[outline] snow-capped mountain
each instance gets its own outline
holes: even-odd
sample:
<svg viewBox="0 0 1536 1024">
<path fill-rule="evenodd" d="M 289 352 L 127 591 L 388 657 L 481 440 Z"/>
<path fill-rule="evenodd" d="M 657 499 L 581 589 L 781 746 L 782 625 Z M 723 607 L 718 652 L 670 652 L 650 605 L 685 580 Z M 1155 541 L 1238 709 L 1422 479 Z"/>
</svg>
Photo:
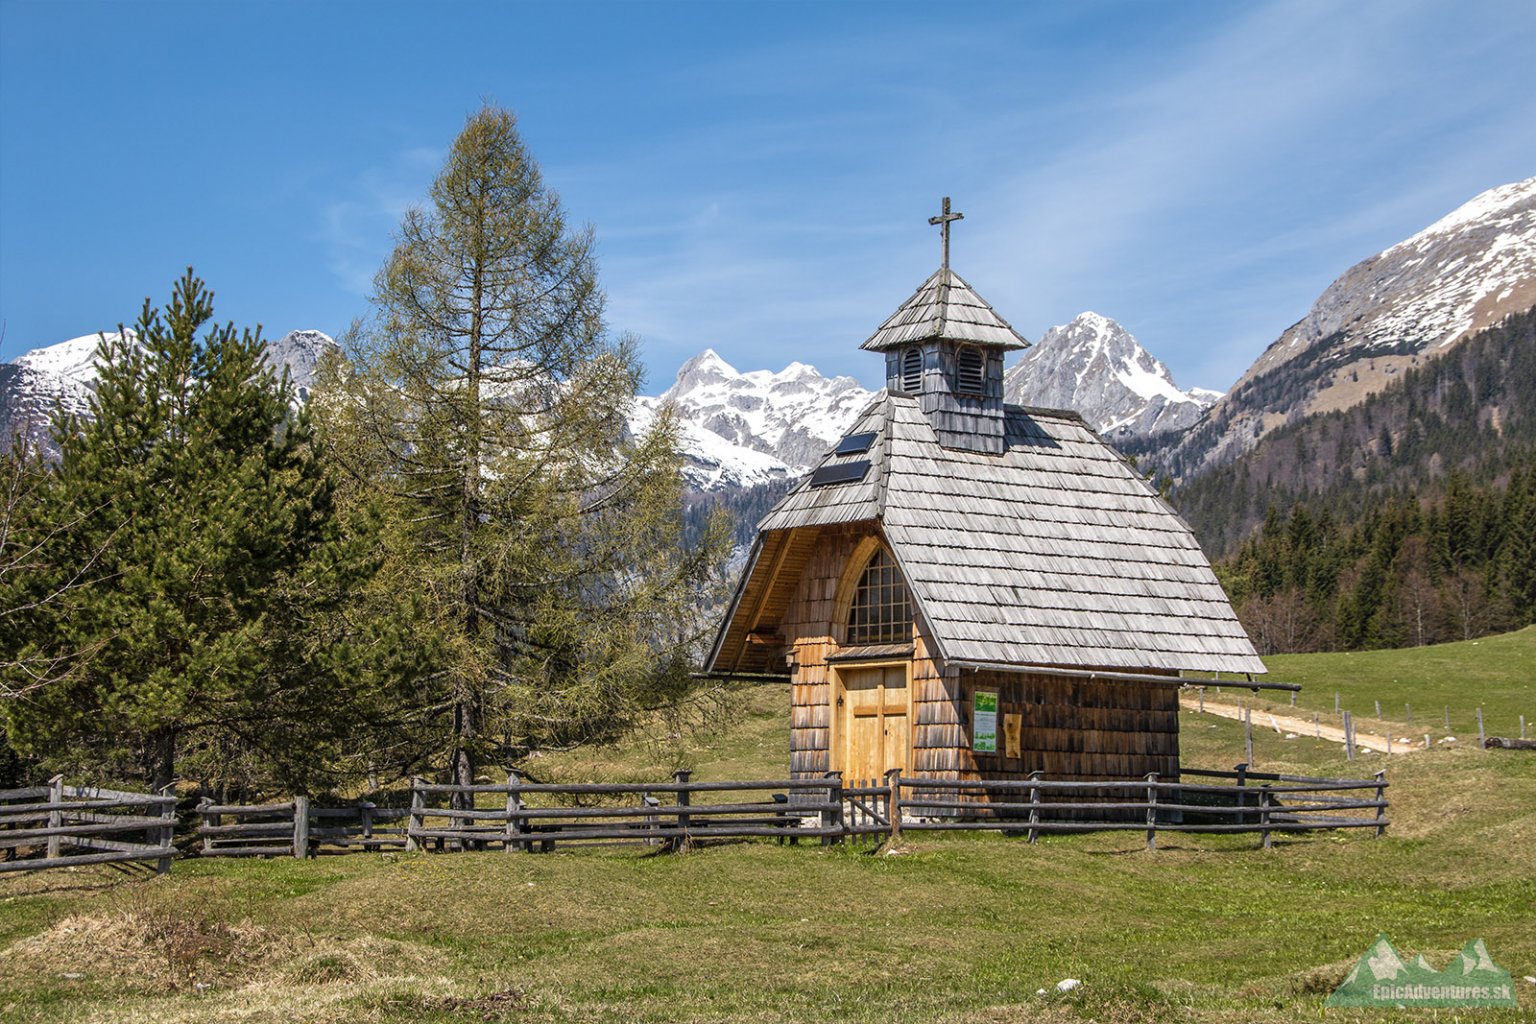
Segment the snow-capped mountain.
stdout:
<svg viewBox="0 0 1536 1024">
<path fill-rule="evenodd" d="M 1143 348 L 1118 322 L 1093 312 L 1083 312 L 1068 324 L 1051 327 L 1004 376 L 1006 400 L 1022 405 L 1075 410 L 1105 436 L 1147 435 L 1190 427 L 1221 393 L 1199 388 L 1184 390 L 1177 387 L 1168 368 Z"/>
<path fill-rule="evenodd" d="M 9 363 L 0 364 L 0 447 L 9 447 L 13 438 L 19 437 L 30 443 L 36 443 L 51 454 L 54 449 L 47 429 L 55 406 L 70 414 L 84 414 L 97 376 L 95 355 L 101 335 L 90 334 L 26 352 Z M 113 343 L 120 338 L 116 331 L 105 336 Z"/>
<path fill-rule="evenodd" d="M 293 331 L 274 342 L 269 342 L 267 350 L 267 361 L 271 366 L 287 369 L 290 381 L 295 389 L 295 400 L 301 403 L 307 402 L 310 388 L 313 384 L 318 363 L 326 353 L 337 348 L 336 342 L 328 335 L 320 331 L 311 329 Z"/>
<path fill-rule="evenodd" d="M 8 363 L 0 364 L 0 448 L 9 447 L 13 438 L 20 437 L 52 453 L 53 447 L 47 428 L 56 405 L 71 413 L 84 413 L 97 378 L 96 351 L 102 335 L 89 334 L 27 352 Z M 287 369 L 298 401 L 306 401 L 319 357 L 336 343 L 322 331 L 308 330 L 291 332 L 268 346 L 267 360 L 274 367 Z M 110 331 L 106 339 L 115 341 L 119 334 Z"/>
<path fill-rule="evenodd" d="M 633 430 L 645 429 L 662 405 L 669 404 L 676 410 L 688 463 L 684 471 L 690 484 L 701 491 L 729 485 L 748 486 L 797 477 L 841 437 L 846 426 L 873 396 L 851 377 L 825 377 L 811 365 L 795 362 L 777 372 L 762 370 L 739 372 L 709 348 L 682 365 L 672 386 L 659 397 L 640 397 L 631 418 Z"/>
<path fill-rule="evenodd" d="M 1470 335 L 1536 305 L 1536 177 L 1487 190 L 1409 238 L 1351 267 L 1321 294 L 1305 317 L 1274 341 L 1205 418 L 1168 456 L 1171 470 L 1181 479 L 1232 461 L 1255 446 L 1267 432 L 1308 415 L 1350 408 L 1386 386 L 1401 372 L 1423 360 L 1439 356 Z"/>
</svg>

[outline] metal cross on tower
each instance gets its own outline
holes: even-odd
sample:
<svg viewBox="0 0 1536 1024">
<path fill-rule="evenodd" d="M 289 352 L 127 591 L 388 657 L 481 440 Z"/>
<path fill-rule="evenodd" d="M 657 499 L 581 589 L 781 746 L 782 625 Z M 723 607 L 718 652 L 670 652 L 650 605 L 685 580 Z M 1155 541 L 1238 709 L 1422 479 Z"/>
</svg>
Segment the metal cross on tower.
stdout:
<svg viewBox="0 0 1536 1024">
<path fill-rule="evenodd" d="M 950 223 L 964 218 L 963 213 L 951 212 L 951 197 L 945 196 L 942 200 L 942 210 L 941 215 L 929 218 L 929 225 L 939 225 L 941 229 L 943 252 L 943 268 L 947 270 L 950 264 Z"/>
</svg>

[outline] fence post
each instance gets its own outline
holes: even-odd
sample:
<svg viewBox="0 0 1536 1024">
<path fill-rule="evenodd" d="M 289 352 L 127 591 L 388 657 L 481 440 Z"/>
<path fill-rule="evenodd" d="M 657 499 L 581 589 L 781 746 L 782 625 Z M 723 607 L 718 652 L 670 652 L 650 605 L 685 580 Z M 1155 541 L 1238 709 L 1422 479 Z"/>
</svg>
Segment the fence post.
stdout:
<svg viewBox="0 0 1536 1024">
<path fill-rule="evenodd" d="M 371 842 L 373 834 L 375 804 L 365 799 L 359 799 L 358 804 L 360 821 L 362 844 L 365 852 L 376 852 L 377 844 Z"/>
<path fill-rule="evenodd" d="M 49 796 L 48 829 L 55 829 L 63 827 L 63 774 L 52 777 L 49 781 Z M 46 857 L 50 860 L 58 858 L 62 851 L 62 836 L 55 834 L 47 836 Z"/>
<path fill-rule="evenodd" d="M 888 817 L 890 832 L 890 838 L 893 843 L 899 841 L 901 837 L 900 775 L 900 768 L 892 768 L 886 772 L 886 778 L 889 789 Z"/>
<path fill-rule="evenodd" d="M 424 792 L 419 788 L 423 781 L 420 777 L 413 777 L 411 784 L 411 795 L 410 812 L 407 822 L 407 829 L 405 849 L 410 853 L 421 849 L 418 839 L 418 835 L 422 828 L 424 804 Z"/>
<path fill-rule="evenodd" d="M 303 859 L 309 857 L 309 798 L 302 795 L 294 796 L 293 857 Z"/>
<path fill-rule="evenodd" d="M 1354 760 L 1354 750 L 1352 720 L 1350 712 L 1346 711 L 1343 714 L 1343 720 L 1344 740 L 1346 759 L 1350 761 Z"/>
<path fill-rule="evenodd" d="M 1272 796 L 1269 784 L 1265 784 L 1260 787 L 1260 810 L 1261 844 L 1263 849 L 1271 849 L 1271 841 L 1269 809 L 1271 805 Z"/>
<path fill-rule="evenodd" d="M 1392 751 L 1393 741 L 1392 730 L 1388 730 L 1386 750 L 1386 754 L 1389 758 L 1392 754 L 1393 750 Z"/>
<path fill-rule="evenodd" d="M 1411 703 L 1405 703 L 1405 708 L 1407 723 L 1408 725 L 1412 726 L 1413 722 Z"/>
<path fill-rule="evenodd" d="M 1444 705 L 1444 724 L 1445 730 L 1448 734 L 1450 730 L 1449 712 L 1448 705 Z"/>
<path fill-rule="evenodd" d="M 677 826 L 684 834 L 676 839 L 669 845 L 673 851 L 686 849 L 690 841 L 687 833 L 691 825 L 691 816 L 684 811 L 680 811 L 677 816 Z M 685 808 L 691 805 L 691 791 L 681 788 L 676 794 L 676 802 L 678 806 Z M 689 783 L 691 776 L 691 770 L 676 770 L 673 775 L 674 783 L 680 786 L 685 786 Z"/>
<path fill-rule="evenodd" d="M 1251 708 L 1244 707 L 1245 756 L 1248 763 L 1252 764 L 1254 760 L 1253 755 L 1253 746 L 1251 712 Z"/>
<path fill-rule="evenodd" d="M 843 808 L 842 775 L 841 771 L 830 771 L 824 774 L 828 781 L 827 792 L 828 808 L 821 811 L 821 825 L 824 830 L 836 829 L 841 832 L 843 825 L 842 806 Z M 830 845 L 842 839 L 841 835 L 823 834 L 822 845 Z"/>
<path fill-rule="evenodd" d="M 207 807 L 216 806 L 209 797 L 205 796 L 200 799 L 197 810 L 201 818 L 201 825 L 209 827 L 216 826 L 219 822 L 219 816 L 211 814 L 207 811 Z M 202 837 L 202 854 L 207 855 L 211 854 L 214 848 L 214 839 L 206 833 Z"/>
<path fill-rule="evenodd" d="M 1198 687 L 1199 701 L 1199 713 L 1204 714 L 1204 700 L 1205 686 Z"/>
<path fill-rule="evenodd" d="M 1335 697 L 1335 712 L 1338 713 L 1341 711 L 1340 694 L 1336 690 Z"/>
<path fill-rule="evenodd" d="M 1146 844 L 1149 851 L 1155 849 L 1156 820 L 1157 816 L 1157 791 L 1158 773 L 1152 772 L 1146 775 L 1147 788 L 1146 837 Z"/>
<path fill-rule="evenodd" d="M 517 849 L 528 847 L 515 837 L 523 831 L 524 820 L 521 816 L 523 805 L 519 792 L 515 787 L 521 783 L 515 772 L 508 771 L 506 808 L 507 820 L 505 831 L 504 852 L 511 852 Z"/>
<path fill-rule="evenodd" d="M 1431 750 L 1431 739 L 1429 733 L 1424 734 L 1425 750 Z"/>
<path fill-rule="evenodd" d="M 1029 802 L 1030 802 L 1028 842 L 1032 843 L 1036 842 L 1038 832 L 1040 797 L 1040 790 L 1038 785 L 1031 785 Z M 1043 772 L 1038 770 L 1030 773 L 1029 778 L 1032 783 L 1037 783 L 1043 776 Z"/>
<path fill-rule="evenodd" d="M 1522 714 L 1520 717 L 1520 739 L 1526 739 L 1526 717 Z"/>
<path fill-rule="evenodd" d="M 1483 709 L 1478 707 L 1477 712 L 1477 716 L 1479 740 L 1479 749 L 1486 749 L 1486 739 L 1484 727 Z"/>
<path fill-rule="evenodd" d="M 164 823 L 158 830 L 161 848 L 169 849 L 173 847 L 176 822 L 176 804 L 172 792 L 173 786 L 169 784 L 161 790 L 161 795 L 170 798 L 160 805 L 160 817 Z M 161 875 L 170 873 L 172 857 L 168 855 L 157 859 L 156 874 Z"/>
<path fill-rule="evenodd" d="M 1320 713 L 1314 712 L 1314 726 L 1315 738 L 1321 740 L 1320 725 Z"/>
<path fill-rule="evenodd" d="M 1295 707 L 1297 702 L 1297 692 L 1293 689 L 1290 693 L 1290 703 L 1292 707 Z"/>
<path fill-rule="evenodd" d="M 1385 829 L 1385 802 L 1384 798 L 1385 778 L 1385 769 L 1375 772 L 1376 785 L 1376 801 L 1378 805 L 1376 809 L 1376 818 L 1378 823 L 1376 827 L 1376 837 L 1383 836 Z"/>
<path fill-rule="evenodd" d="M 1377 717 L 1379 721 L 1382 720 L 1382 716 L 1381 707 L 1379 699 L 1375 701 L 1375 708 Z"/>
</svg>

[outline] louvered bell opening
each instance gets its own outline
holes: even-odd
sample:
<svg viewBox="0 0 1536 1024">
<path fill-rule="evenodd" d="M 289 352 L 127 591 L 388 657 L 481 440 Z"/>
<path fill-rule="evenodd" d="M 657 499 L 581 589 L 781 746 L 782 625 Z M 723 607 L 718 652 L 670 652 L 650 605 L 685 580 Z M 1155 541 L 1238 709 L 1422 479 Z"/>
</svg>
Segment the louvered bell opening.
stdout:
<svg viewBox="0 0 1536 1024">
<path fill-rule="evenodd" d="M 985 358 L 979 350 L 974 348 L 963 348 L 957 353 L 956 372 L 956 389 L 960 394 L 982 395 L 985 391 Z"/>
<path fill-rule="evenodd" d="M 901 369 L 901 386 L 903 391 L 914 394 L 920 390 L 922 370 L 922 354 L 919 348 L 909 348 L 903 353 Z"/>
</svg>

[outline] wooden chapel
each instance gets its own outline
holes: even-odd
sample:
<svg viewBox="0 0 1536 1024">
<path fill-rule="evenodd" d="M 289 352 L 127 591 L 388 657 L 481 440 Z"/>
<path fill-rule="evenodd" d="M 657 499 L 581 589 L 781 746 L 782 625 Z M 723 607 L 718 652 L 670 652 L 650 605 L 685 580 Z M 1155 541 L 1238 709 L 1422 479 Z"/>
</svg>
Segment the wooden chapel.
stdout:
<svg viewBox="0 0 1536 1024">
<path fill-rule="evenodd" d="M 1178 773 L 1178 684 L 1181 671 L 1265 672 L 1190 529 L 1133 468 L 1073 412 L 1016 407 L 1003 402 L 1003 356 L 1029 344 L 948 265 L 949 199 L 944 200 L 944 263 L 860 346 L 885 358 L 886 385 L 834 449 L 762 520 L 748 563 L 704 668 L 712 675 L 787 673 L 792 685 L 790 769 L 797 779 L 839 770 L 845 779 L 876 779 L 895 767 L 905 776 L 947 779 L 1021 779 L 1037 769 L 1052 778 L 1121 779 Z"/>
</svg>

